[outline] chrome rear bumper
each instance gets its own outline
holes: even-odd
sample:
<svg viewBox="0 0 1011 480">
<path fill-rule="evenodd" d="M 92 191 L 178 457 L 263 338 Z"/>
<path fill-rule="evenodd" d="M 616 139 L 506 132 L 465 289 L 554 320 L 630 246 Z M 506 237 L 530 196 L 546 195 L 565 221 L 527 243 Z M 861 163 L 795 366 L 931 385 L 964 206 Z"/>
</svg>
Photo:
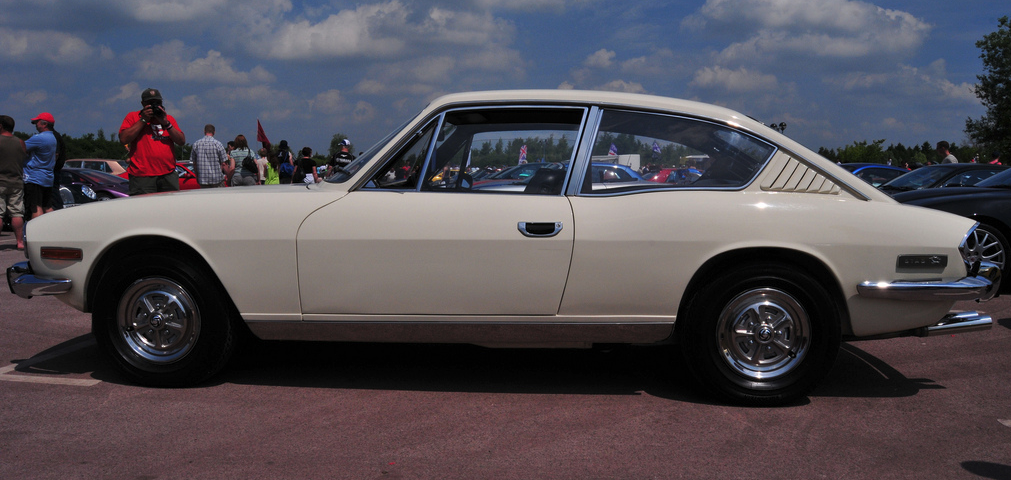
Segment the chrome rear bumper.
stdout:
<svg viewBox="0 0 1011 480">
<path fill-rule="evenodd" d="M 938 299 L 958 301 L 963 300 L 970 300 L 987 301 L 995 296 L 999 288 L 1001 280 L 1001 271 L 996 265 L 985 263 L 980 265 L 977 273 L 953 282 L 916 281 L 874 282 L 863 282 L 857 286 L 857 292 L 863 297 L 910 301 Z"/>
<path fill-rule="evenodd" d="M 35 275 L 32 270 L 29 262 L 19 262 L 8 268 L 6 272 L 8 284 L 11 292 L 23 298 L 30 298 L 34 296 L 49 295 L 56 295 L 68 292 L 72 286 L 71 279 L 41 276 Z"/>
</svg>

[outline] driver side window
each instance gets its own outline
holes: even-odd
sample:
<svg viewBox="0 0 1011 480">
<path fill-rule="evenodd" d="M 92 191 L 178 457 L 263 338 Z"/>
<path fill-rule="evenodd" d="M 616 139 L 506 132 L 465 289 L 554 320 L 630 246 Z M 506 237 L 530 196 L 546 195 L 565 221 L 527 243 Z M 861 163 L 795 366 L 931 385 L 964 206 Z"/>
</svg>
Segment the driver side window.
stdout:
<svg viewBox="0 0 1011 480">
<path fill-rule="evenodd" d="M 400 153 L 387 162 L 366 186 L 366 188 L 373 188 L 403 190 L 415 190 L 417 186 L 420 175 L 435 128 L 436 122 L 432 122 L 416 135 Z"/>
</svg>

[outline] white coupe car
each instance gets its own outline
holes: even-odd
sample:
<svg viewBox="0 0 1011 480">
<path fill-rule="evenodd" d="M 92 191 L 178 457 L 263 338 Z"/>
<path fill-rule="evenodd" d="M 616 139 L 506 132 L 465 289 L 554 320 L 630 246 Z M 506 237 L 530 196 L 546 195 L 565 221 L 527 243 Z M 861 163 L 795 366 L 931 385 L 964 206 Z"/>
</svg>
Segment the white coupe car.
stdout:
<svg viewBox="0 0 1011 480">
<path fill-rule="evenodd" d="M 632 94 L 553 90 L 466 93 L 443 96 L 348 166 L 319 184 L 178 192 L 86 205 L 32 219 L 27 228 L 27 260 L 8 268 L 8 284 L 18 296 L 55 295 L 70 306 L 93 314 L 93 331 L 101 348 L 132 378 L 145 385 L 172 386 L 200 383 L 223 368 L 245 329 L 261 339 L 318 340 L 364 342 L 455 342 L 506 347 L 588 347 L 598 344 L 669 344 L 679 349 L 702 384 L 729 401 L 759 405 L 781 404 L 805 395 L 829 370 L 843 340 L 986 330 L 993 320 L 976 312 L 948 315 L 954 301 L 992 298 L 1000 280 L 1000 269 L 979 261 L 973 221 L 946 213 L 903 205 L 796 142 L 735 111 L 694 102 Z M 688 183 L 625 182 L 612 184 L 590 166 L 606 158 L 634 167 L 637 162 L 682 168 L 690 157 L 702 174 Z M 556 163 L 508 188 L 478 188 L 465 172 L 475 167 L 519 163 Z"/>
</svg>

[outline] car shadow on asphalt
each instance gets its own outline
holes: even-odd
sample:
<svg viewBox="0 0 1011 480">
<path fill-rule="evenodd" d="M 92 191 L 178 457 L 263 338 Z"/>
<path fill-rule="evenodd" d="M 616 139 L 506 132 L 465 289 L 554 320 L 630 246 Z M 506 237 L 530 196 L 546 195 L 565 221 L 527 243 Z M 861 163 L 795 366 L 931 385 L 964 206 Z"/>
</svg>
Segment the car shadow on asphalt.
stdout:
<svg viewBox="0 0 1011 480">
<path fill-rule="evenodd" d="M 670 368 L 665 366 L 673 361 L 667 348 L 618 346 L 594 349 L 500 349 L 458 344 L 399 344 L 288 342 L 260 342 L 255 346 L 239 354 L 218 381 L 257 385 L 388 390 L 545 394 L 620 395 L 661 394 L 683 401 L 707 401 L 696 390 L 689 375 L 681 368 Z"/>
<path fill-rule="evenodd" d="M 915 395 L 922 390 L 941 389 L 946 388 L 927 378 L 909 378 L 880 359 L 859 348 L 856 343 L 844 343 L 841 347 L 835 363 L 829 374 L 811 395 L 829 397 L 890 398 L 907 397 Z"/>
<path fill-rule="evenodd" d="M 296 342 L 257 342 L 238 352 L 223 372 L 196 388 L 225 384 L 347 389 L 583 395 L 649 395 L 681 402 L 717 404 L 691 376 L 678 353 L 671 348 L 621 346 L 599 349 L 496 349 L 470 345 L 444 344 L 395 344 Z M 921 390 L 945 388 L 929 379 L 909 379 L 886 363 L 852 344 L 843 344 L 832 370 L 810 397 L 855 397 L 872 398 L 913 396 Z M 88 334 L 64 342 L 26 359 L 15 360 L 14 374 L 53 378 L 86 376 L 112 384 L 133 385 L 99 350 L 92 335 Z M 810 399 L 803 399 L 794 405 L 808 404 Z"/>
</svg>

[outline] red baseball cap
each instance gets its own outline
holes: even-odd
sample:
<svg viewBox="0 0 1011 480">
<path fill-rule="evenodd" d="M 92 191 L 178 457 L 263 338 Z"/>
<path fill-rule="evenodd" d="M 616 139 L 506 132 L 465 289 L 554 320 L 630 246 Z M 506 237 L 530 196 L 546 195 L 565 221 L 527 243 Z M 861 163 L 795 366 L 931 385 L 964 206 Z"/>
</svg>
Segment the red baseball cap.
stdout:
<svg viewBox="0 0 1011 480">
<path fill-rule="evenodd" d="M 32 124 L 36 124 L 39 121 L 45 121 L 51 124 L 55 123 L 54 117 L 49 113 L 43 112 L 33 119 L 31 121 Z"/>
</svg>

